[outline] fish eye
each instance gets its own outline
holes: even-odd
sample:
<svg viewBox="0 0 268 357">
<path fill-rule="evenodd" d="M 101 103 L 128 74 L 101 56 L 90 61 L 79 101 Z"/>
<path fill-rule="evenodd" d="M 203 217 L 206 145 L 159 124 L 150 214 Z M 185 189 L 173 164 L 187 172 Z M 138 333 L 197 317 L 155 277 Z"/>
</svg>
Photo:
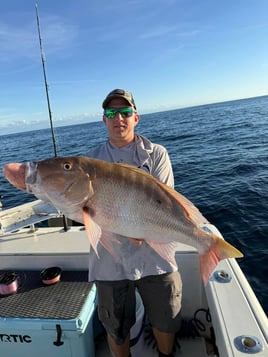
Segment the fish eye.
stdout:
<svg viewBox="0 0 268 357">
<path fill-rule="evenodd" d="M 72 169 L 72 164 L 69 162 L 65 162 L 63 165 L 64 170 L 69 171 Z"/>
</svg>

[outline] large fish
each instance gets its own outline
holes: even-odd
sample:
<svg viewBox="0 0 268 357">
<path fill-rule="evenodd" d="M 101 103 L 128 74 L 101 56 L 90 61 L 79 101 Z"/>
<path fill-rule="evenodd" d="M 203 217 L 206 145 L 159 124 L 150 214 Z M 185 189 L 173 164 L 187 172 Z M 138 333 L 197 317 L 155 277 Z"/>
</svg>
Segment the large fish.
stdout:
<svg viewBox="0 0 268 357">
<path fill-rule="evenodd" d="M 97 255 L 97 248 L 99 241 L 113 255 L 111 240 L 118 235 L 144 240 L 148 244 L 161 256 L 171 263 L 175 264 L 174 254 L 178 242 L 193 246 L 198 250 L 200 259 L 200 266 L 203 279 L 206 282 L 219 261 L 226 258 L 235 257 L 243 257 L 242 253 L 228 243 L 220 237 L 205 231 L 202 227 L 209 222 L 187 198 L 143 171 L 130 165 L 111 163 L 86 157 L 63 157 L 22 164 L 18 163 L 11 163 L 4 166 L 4 175 L 14 186 L 32 193 L 42 200 L 51 202 L 58 209 L 68 217 L 84 224 L 91 244 Z"/>
</svg>

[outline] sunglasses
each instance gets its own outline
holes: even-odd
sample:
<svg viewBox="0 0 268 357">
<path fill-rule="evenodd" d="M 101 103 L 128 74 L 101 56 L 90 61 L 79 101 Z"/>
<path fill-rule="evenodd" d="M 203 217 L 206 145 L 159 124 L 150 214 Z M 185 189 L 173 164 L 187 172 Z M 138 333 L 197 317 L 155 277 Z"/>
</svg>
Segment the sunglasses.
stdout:
<svg viewBox="0 0 268 357">
<path fill-rule="evenodd" d="M 123 117 L 121 118 L 127 118 L 133 115 L 134 109 L 131 107 L 122 107 L 120 108 L 108 108 L 104 110 L 104 115 L 109 119 L 113 119 L 116 117 L 117 113 L 121 113 L 119 114 Z"/>
</svg>

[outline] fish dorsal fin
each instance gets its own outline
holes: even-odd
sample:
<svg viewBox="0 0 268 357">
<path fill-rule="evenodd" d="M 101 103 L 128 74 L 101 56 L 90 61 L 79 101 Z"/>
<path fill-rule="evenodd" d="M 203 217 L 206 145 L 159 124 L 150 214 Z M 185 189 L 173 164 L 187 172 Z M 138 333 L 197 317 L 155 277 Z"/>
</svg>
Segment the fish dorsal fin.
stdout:
<svg viewBox="0 0 268 357">
<path fill-rule="evenodd" d="M 203 216 L 199 210 L 191 201 L 181 194 L 168 186 L 160 182 L 159 181 L 159 185 L 165 190 L 176 200 L 178 204 L 182 206 L 185 211 L 187 217 L 193 222 L 199 226 L 205 224 L 209 223 L 207 219 Z"/>
<path fill-rule="evenodd" d="M 163 190 L 174 199 L 175 199 L 178 204 L 184 209 L 186 217 L 198 226 L 209 223 L 207 219 L 203 216 L 196 206 L 188 199 L 184 196 L 175 190 L 164 183 L 161 182 L 157 179 L 143 170 L 134 166 L 131 165 L 118 163 L 117 165 L 128 169 L 140 175 L 146 176 L 149 179 L 153 181 Z"/>
</svg>

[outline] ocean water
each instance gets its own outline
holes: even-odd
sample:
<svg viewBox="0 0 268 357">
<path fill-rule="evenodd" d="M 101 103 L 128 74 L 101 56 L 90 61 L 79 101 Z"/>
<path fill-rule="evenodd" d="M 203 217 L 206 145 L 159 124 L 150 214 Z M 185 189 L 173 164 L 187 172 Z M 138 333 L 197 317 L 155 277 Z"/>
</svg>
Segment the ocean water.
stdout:
<svg viewBox="0 0 268 357">
<path fill-rule="evenodd" d="M 244 258 L 237 260 L 265 311 L 268 315 L 268 147 L 268 96 L 260 97 L 207 105 L 143 115 L 136 131 L 146 136 L 152 141 L 162 144 L 168 149 L 173 167 L 175 179 L 175 188 L 187 197 L 195 204 L 211 223 L 215 224 L 226 239 L 244 253 Z M 1 148 L 0 166 L 9 162 L 22 162 L 43 159 L 54 156 L 50 129 L 0 136 Z M 91 147 L 106 140 L 107 136 L 103 122 L 84 124 L 59 128 L 55 129 L 58 156 L 81 155 Z M 0 169 L 0 193 L 3 197 L 2 202 L 5 209 L 34 200 L 33 196 L 13 188 L 5 179 Z"/>
</svg>

